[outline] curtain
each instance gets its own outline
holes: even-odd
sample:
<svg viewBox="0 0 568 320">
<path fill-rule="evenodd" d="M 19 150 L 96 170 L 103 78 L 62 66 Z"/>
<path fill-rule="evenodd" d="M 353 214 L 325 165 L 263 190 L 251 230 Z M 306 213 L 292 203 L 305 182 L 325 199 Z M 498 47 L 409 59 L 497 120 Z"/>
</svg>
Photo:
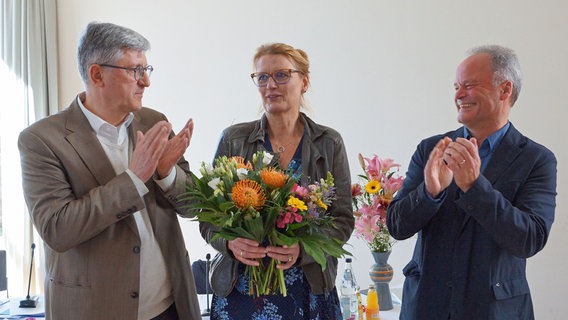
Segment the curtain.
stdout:
<svg viewBox="0 0 568 320">
<path fill-rule="evenodd" d="M 21 171 L 17 141 L 19 132 L 32 123 L 51 114 L 56 113 L 58 109 L 57 80 L 57 51 L 56 0 L 1 0 L 0 13 L 0 87 L 3 91 L 0 95 L 0 137 L 1 185 L 2 221 L 3 233 L 7 255 L 8 292 L 14 297 L 26 296 L 28 288 L 28 279 L 31 270 L 30 291 L 32 295 L 43 294 L 43 284 L 45 272 L 43 254 L 43 244 L 34 229 L 23 198 Z M 33 258 L 33 268 L 31 268 L 32 256 L 32 244 L 36 244 Z"/>
</svg>

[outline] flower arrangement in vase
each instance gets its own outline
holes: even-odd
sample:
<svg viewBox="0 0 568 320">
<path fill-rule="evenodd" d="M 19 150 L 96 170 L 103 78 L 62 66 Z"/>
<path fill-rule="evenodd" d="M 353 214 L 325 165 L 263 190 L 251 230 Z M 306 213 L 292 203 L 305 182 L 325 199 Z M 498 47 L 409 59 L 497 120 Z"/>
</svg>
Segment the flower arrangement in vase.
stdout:
<svg viewBox="0 0 568 320">
<path fill-rule="evenodd" d="M 367 158 L 359 154 L 359 162 L 364 172 L 359 176 L 363 182 L 352 185 L 352 197 L 354 209 L 356 236 L 366 242 L 370 250 L 374 252 L 387 252 L 391 250 L 394 242 L 386 226 L 386 217 L 387 209 L 395 194 L 402 186 L 404 178 L 398 174 L 400 165 L 395 163 L 394 160 L 389 158 L 383 159 L 376 155 L 371 158 Z"/>
<path fill-rule="evenodd" d="M 393 307 L 389 284 L 393 276 L 393 269 L 387 262 L 390 255 L 394 240 L 391 236 L 386 225 L 386 216 L 388 207 L 397 192 L 402 186 L 404 178 L 398 174 L 400 166 L 390 158 L 382 159 L 376 155 L 371 158 L 366 158 L 359 154 L 359 162 L 364 172 L 359 176 L 363 183 L 352 185 L 352 196 L 354 209 L 356 236 L 365 241 L 371 251 L 375 263 L 371 267 L 369 271 L 370 278 L 374 282 L 379 299 L 379 310 L 391 310 Z"/>
</svg>

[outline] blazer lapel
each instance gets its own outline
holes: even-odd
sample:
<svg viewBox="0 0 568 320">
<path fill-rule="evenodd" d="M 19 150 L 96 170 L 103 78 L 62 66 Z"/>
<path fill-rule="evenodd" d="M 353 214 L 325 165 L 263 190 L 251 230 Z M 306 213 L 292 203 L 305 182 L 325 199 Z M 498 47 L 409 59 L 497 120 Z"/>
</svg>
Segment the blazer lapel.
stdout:
<svg viewBox="0 0 568 320">
<path fill-rule="evenodd" d="M 518 157 L 522 150 L 522 136 L 511 123 L 510 128 L 503 138 L 500 144 L 495 151 L 486 169 L 482 174 L 494 185 L 502 175 L 512 164 L 514 160 Z"/>
<path fill-rule="evenodd" d="M 494 185 L 507 170 L 520 153 L 522 149 L 521 145 L 522 143 L 522 136 L 511 123 L 510 128 L 502 139 L 499 145 L 492 156 L 484 172 L 480 173 Z M 469 214 L 466 214 L 462 225 L 462 231 L 471 217 Z"/>
<path fill-rule="evenodd" d="M 87 119 L 81 110 L 75 99 L 69 108 L 69 116 L 66 123 L 66 128 L 71 132 L 66 138 L 73 147 L 88 169 L 100 185 L 104 185 L 116 176 L 113 168 L 101 145 Z"/>
<path fill-rule="evenodd" d="M 66 128 L 71 132 L 66 138 L 76 151 L 83 161 L 85 165 L 100 185 L 104 185 L 117 176 L 113 167 L 90 124 L 75 99 L 69 108 L 69 115 L 66 124 Z M 134 219 L 131 215 L 123 220 L 135 234 L 139 233 Z M 133 137 L 130 141 L 134 145 L 135 140 Z"/>
</svg>

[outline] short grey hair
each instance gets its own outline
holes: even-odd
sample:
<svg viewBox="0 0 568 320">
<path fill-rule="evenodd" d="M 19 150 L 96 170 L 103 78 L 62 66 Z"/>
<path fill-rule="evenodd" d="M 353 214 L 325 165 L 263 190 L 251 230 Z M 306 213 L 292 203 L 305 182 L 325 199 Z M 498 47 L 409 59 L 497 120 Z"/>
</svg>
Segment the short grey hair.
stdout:
<svg viewBox="0 0 568 320">
<path fill-rule="evenodd" d="M 499 45 L 487 45 L 483 46 L 480 46 L 473 48 L 468 51 L 468 55 L 485 54 L 489 54 L 492 62 L 492 67 L 494 72 L 493 79 L 493 84 L 496 86 L 506 80 L 511 81 L 513 85 L 511 97 L 511 105 L 514 105 L 520 93 L 522 85 L 522 75 L 520 65 L 517 56 L 513 50 Z"/>
<path fill-rule="evenodd" d="M 79 40 L 77 55 L 78 61 L 78 68 L 83 81 L 87 86 L 89 79 L 89 69 L 92 64 L 104 64 L 102 63 L 113 64 L 123 56 L 123 50 L 136 50 L 142 52 L 150 51 L 150 44 L 148 40 L 138 33 L 128 28 L 109 23 L 104 23 L 92 22 L 88 24 Z"/>
</svg>

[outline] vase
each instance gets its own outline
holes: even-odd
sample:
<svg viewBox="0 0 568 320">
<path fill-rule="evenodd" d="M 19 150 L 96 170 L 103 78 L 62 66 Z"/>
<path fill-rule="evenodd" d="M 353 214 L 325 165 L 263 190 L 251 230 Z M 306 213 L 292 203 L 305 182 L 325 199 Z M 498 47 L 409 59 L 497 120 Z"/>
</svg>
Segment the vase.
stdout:
<svg viewBox="0 0 568 320">
<path fill-rule="evenodd" d="M 369 274 L 371 279 L 374 283 L 379 299 L 379 310 L 389 310 L 393 309 L 392 299 L 389 284 L 393 277 L 393 270 L 391 266 L 387 262 L 390 255 L 391 251 L 383 252 L 379 252 L 371 251 L 375 262 L 369 270 Z"/>
</svg>

